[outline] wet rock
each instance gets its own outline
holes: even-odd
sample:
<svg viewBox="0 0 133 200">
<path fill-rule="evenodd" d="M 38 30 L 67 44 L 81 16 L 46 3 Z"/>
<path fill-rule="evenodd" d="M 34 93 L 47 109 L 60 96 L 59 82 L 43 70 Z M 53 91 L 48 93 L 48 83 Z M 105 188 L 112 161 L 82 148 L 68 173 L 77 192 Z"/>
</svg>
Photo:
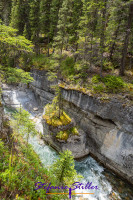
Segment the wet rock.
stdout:
<svg viewBox="0 0 133 200">
<path fill-rule="evenodd" d="M 38 108 L 33 108 L 34 111 L 38 111 Z"/>
</svg>

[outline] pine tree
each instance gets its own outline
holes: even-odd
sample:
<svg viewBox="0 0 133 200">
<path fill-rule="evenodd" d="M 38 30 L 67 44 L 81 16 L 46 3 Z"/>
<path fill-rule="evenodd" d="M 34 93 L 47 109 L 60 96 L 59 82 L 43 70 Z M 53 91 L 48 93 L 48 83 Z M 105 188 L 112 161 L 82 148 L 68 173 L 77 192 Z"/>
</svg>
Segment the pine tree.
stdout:
<svg viewBox="0 0 133 200">
<path fill-rule="evenodd" d="M 57 183 L 57 185 L 66 184 L 68 186 L 72 184 L 77 178 L 81 178 L 81 176 L 79 176 L 74 168 L 74 159 L 72 155 L 71 151 L 67 150 L 62 153 L 61 152 L 58 160 L 57 158 L 57 161 L 53 164 L 52 169 L 52 174 L 56 177 Z"/>
<path fill-rule="evenodd" d="M 10 0 L 6 0 L 5 2 L 5 0 L 1 0 L 0 3 L 0 20 L 1 18 L 3 22 L 7 25 L 9 25 L 10 16 L 11 12 L 11 1 Z"/>
<path fill-rule="evenodd" d="M 47 39 L 48 53 L 48 57 L 49 55 L 49 51 L 50 35 L 50 21 L 51 23 L 50 14 L 51 4 L 52 0 L 41 0 L 40 7 L 40 19 L 41 27 L 41 31 L 45 36 Z"/>
<path fill-rule="evenodd" d="M 99 4 L 101 8 L 101 23 L 100 30 L 101 28 L 100 33 L 100 62 L 101 60 L 100 65 L 101 66 L 100 75 L 102 76 L 103 67 L 104 63 L 104 54 L 103 56 L 105 49 L 105 35 L 106 27 L 106 23 L 107 17 L 106 19 L 107 11 L 107 0 L 103 0 L 105 1 L 99 2 Z"/>
<path fill-rule="evenodd" d="M 89 52 L 89 57 L 90 67 L 90 69 L 93 61 L 93 47 L 95 43 L 96 37 L 97 36 L 96 33 L 97 24 L 98 18 L 97 20 L 98 10 L 98 4 L 97 0 L 93 0 L 89 1 L 83 0 L 83 9 L 82 14 L 80 18 L 79 29 L 79 34 L 80 38 L 79 39 L 79 43 L 81 43 L 81 49 L 79 49 L 83 56 L 84 61 L 86 61 L 86 54 L 87 56 Z M 82 44 L 83 42 L 83 46 Z"/>
<path fill-rule="evenodd" d="M 35 51 L 38 55 L 40 53 L 39 42 L 40 25 L 40 0 L 34 0 L 30 2 L 30 9 L 29 20 L 31 32 L 31 39 L 35 45 Z"/>
<path fill-rule="evenodd" d="M 58 17 L 59 11 L 62 5 L 63 0 L 52 0 L 51 4 L 50 15 L 50 39 L 53 43 L 53 38 L 56 36 L 57 32 Z"/>
<path fill-rule="evenodd" d="M 56 48 L 60 49 L 62 55 L 62 51 L 64 47 L 67 51 L 68 43 L 69 45 L 69 40 L 71 36 L 72 23 L 71 18 L 72 20 L 72 15 L 73 1 L 71 0 L 64 0 L 62 4 L 62 6 L 59 11 L 59 15 L 57 28 L 58 30 L 57 35 L 54 40 L 55 40 L 55 44 L 53 44 L 57 47 Z"/>
<path fill-rule="evenodd" d="M 70 19 L 72 24 L 71 26 L 72 28 L 70 29 L 69 36 L 70 34 L 69 39 L 69 45 L 70 43 L 69 47 L 73 50 L 71 51 L 77 51 L 78 47 L 78 37 L 79 39 L 78 33 L 80 18 L 79 16 L 83 15 L 82 14 L 82 8 L 83 4 L 81 0 L 74 0 L 72 6 L 73 6 L 72 9 L 71 19 Z"/>
<path fill-rule="evenodd" d="M 124 41 L 122 53 L 121 64 L 120 71 L 120 75 L 123 76 L 125 72 L 125 66 L 127 53 L 128 49 L 129 39 L 131 32 L 132 25 L 133 23 L 132 24 L 133 16 L 133 3 L 132 1 L 129 5 L 129 13 L 127 25 L 125 36 Z"/>
<path fill-rule="evenodd" d="M 11 16 L 11 20 L 10 25 L 14 28 L 18 30 L 18 34 L 23 34 L 24 26 L 24 21 L 25 17 L 24 12 L 24 4 L 23 6 L 24 1 L 22 0 L 13 0 L 12 5 Z"/>
</svg>

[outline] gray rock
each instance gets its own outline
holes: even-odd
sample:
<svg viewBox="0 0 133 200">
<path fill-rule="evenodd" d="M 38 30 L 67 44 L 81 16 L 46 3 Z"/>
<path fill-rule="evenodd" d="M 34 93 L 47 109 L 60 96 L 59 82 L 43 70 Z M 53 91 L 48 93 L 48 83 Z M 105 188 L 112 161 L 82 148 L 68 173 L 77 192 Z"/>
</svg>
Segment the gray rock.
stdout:
<svg viewBox="0 0 133 200">
<path fill-rule="evenodd" d="M 80 138 L 76 138 L 70 137 L 67 143 L 55 140 L 53 136 L 50 135 L 46 127 L 44 130 L 44 134 L 45 140 L 50 143 L 55 148 L 59 151 L 67 148 L 73 151 L 74 157 L 82 157 L 90 152 L 94 156 L 107 167 L 113 170 L 132 183 L 133 183 L 133 167 L 131 163 L 133 163 L 132 159 L 133 157 L 133 106 L 125 106 L 117 99 L 113 98 L 108 102 L 101 102 L 100 99 L 95 98 L 82 93 L 78 91 L 72 90 L 63 89 L 61 90 L 64 101 L 64 108 L 69 115 L 74 119 L 76 123 L 79 127 L 81 133 Z M 47 72 L 44 71 L 32 70 L 32 75 L 36 81 L 30 84 L 30 88 L 34 91 L 40 105 L 45 106 L 46 104 L 51 102 L 54 96 L 54 93 L 50 86 L 51 84 L 47 78 Z"/>
</svg>

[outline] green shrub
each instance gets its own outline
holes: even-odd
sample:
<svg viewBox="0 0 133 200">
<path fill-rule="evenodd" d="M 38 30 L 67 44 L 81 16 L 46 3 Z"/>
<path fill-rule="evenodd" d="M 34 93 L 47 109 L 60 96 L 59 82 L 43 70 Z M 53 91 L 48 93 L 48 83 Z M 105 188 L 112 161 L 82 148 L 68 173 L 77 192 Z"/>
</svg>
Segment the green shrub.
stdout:
<svg viewBox="0 0 133 200">
<path fill-rule="evenodd" d="M 48 69 L 49 67 L 50 62 L 49 58 L 44 56 L 45 55 L 36 55 L 38 56 L 34 56 L 32 59 L 32 63 L 35 68 L 40 69 Z"/>
<path fill-rule="evenodd" d="M 58 139 L 67 141 L 67 140 L 69 136 L 69 135 L 68 131 L 61 131 L 57 133 L 56 138 L 58 138 Z"/>
<path fill-rule="evenodd" d="M 100 75 L 95 75 L 94 77 L 93 75 L 92 82 L 92 83 L 96 83 L 96 84 L 100 82 L 101 80 L 101 79 Z"/>
<path fill-rule="evenodd" d="M 60 66 L 61 70 L 64 75 L 70 75 L 75 74 L 74 64 L 74 60 L 73 57 L 66 57 L 66 59 L 62 61 Z"/>
<path fill-rule="evenodd" d="M 5 196 L 6 198 L 6 194 L 11 194 L 11 199 L 15 199 L 15 195 L 18 199 L 31 199 L 35 200 L 39 198 L 46 198 L 46 191 L 44 190 L 39 190 L 35 191 L 34 189 L 35 187 L 35 183 L 39 182 L 39 181 L 48 183 L 49 182 L 49 178 L 47 169 L 43 168 L 43 167 L 38 156 L 30 145 L 26 146 L 24 140 L 21 138 L 17 138 L 17 152 L 15 151 L 10 152 L 8 148 L 4 145 L 4 144 L 0 139 L 0 178 L 1 186 L 0 195 L 0 199 L 4 199 Z M 28 147 L 29 151 L 27 153 L 27 149 Z"/>
<path fill-rule="evenodd" d="M 102 84 L 97 85 L 93 86 L 94 91 L 101 92 L 105 90 L 109 92 L 114 92 L 112 93 L 122 90 L 124 88 L 125 84 L 121 77 L 114 76 L 110 75 L 108 75 L 105 77 L 100 77 L 100 75 L 95 75 L 94 77 L 93 75 L 92 82 L 92 83 L 97 84 L 101 82 Z M 104 87 L 103 85 L 104 83 Z"/>
<path fill-rule="evenodd" d="M 108 91 L 115 92 L 121 90 L 123 88 L 124 88 L 125 83 L 124 82 L 121 77 L 118 77 L 109 75 L 107 76 L 102 79 Z"/>
<path fill-rule="evenodd" d="M 104 70 L 106 71 L 110 70 L 108 71 L 113 70 L 114 70 L 115 67 L 113 66 L 112 62 L 106 61 L 104 63 Z"/>
<path fill-rule="evenodd" d="M 104 92 L 106 89 L 102 83 L 101 84 L 94 86 L 93 85 L 93 90 L 98 93 Z"/>
</svg>

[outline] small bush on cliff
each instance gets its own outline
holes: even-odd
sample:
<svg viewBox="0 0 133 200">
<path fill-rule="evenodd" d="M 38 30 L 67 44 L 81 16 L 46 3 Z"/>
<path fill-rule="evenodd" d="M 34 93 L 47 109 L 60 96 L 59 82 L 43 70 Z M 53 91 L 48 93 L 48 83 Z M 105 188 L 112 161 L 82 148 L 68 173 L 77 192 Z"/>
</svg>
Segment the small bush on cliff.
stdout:
<svg viewBox="0 0 133 200">
<path fill-rule="evenodd" d="M 61 131 L 57 133 L 56 138 L 58 139 L 67 141 L 67 140 L 69 136 L 69 135 L 68 131 Z"/>
<path fill-rule="evenodd" d="M 109 75 L 108 75 L 104 77 L 100 77 L 99 75 L 95 75 L 94 77 L 93 75 L 92 82 L 93 84 L 97 84 L 93 86 L 94 91 L 99 92 L 107 91 L 108 92 L 112 92 L 114 93 L 120 91 L 125 87 L 125 82 L 121 79 L 123 78 L 115 76 Z"/>
<path fill-rule="evenodd" d="M 118 77 L 109 75 L 105 77 L 101 80 L 104 82 L 104 83 L 108 91 L 115 92 L 121 90 L 123 87 L 124 89 L 124 84 L 125 84 L 121 77 Z"/>
<path fill-rule="evenodd" d="M 98 85 L 93 86 L 93 90 L 96 92 L 100 93 L 105 91 L 105 89 L 106 89 L 102 83 L 101 83 Z"/>
<path fill-rule="evenodd" d="M 53 105 L 48 104 L 47 106 L 46 104 L 45 111 L 45 115 L 43 115 L 43 117 L 46 121 L 48 125 L 51 125 L 56 127 L 64 125 L 66 125 L 70 124 L 71 120 L 69 116 L 63 111 L 60 116 L 60 119 L 58 116 L 59 107 L 55 106 L 57 107 L 53 107 Z"/>
<path fill-rule="evenodd" d="M 79 135 L 79 133 L 76 127 L 73 127 L 65 131 L 61 131 L 57 133 L 56 138 L 58 138 L 58 139 L 67 141 L 67 139 L 68 139 L 70 134 L 73 135 Z"/>
</svg>

